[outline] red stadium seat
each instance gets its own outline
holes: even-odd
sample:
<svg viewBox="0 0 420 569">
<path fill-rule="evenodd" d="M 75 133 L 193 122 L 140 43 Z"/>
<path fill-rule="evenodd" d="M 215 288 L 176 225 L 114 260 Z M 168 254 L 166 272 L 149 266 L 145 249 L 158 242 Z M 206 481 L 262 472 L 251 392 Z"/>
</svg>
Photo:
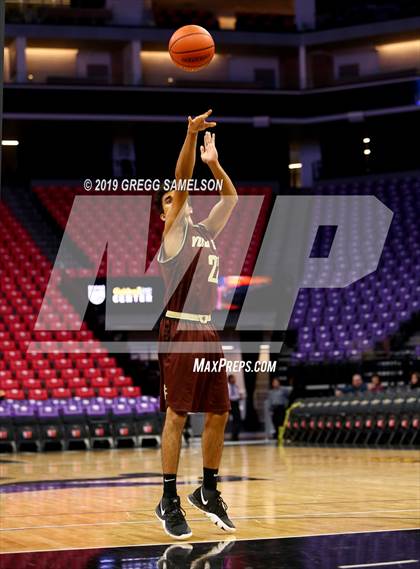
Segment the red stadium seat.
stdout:
<svg viewBox="0 0 420 569">
<path fill-rule="evenodd" d="M 28 350 L 25 354 L 25 359 L 28 361 L 36 361 L 44 358 L 41 358 L 39 353 L 37 352 L 28 352 Z"/>
<path fill-rule="evenodd" d="M 53 389 L 51 393 L 53 398 L 62 399 L 67 399 L 72 397 L 72 394 L 70 389 L 61 387 L 59 388 Z"/>
<path fill-rule="evenodd" d="M 141 396 L 141 391 L 140 387 L 136 386 L 130 386 L 126 387 L 123 387 L 121 391 L 123 396 L 126 397 L 137 397 Z"/>
<path fill-rule="evenodd" d="M 121 368 L 117 368 L 111 367 L 113 368 L 110 368 L 103 370 L 103 376 L 110 378 L 118 377 L 124 374 Z"/>
<path fill-rule="evenodd" d="M 72 368 L 66 368 L 60 370 L 60 374 L 61 378 L 68 380 L 72 379 L 77 378 L 80 376 L 80 371 L 76 369 Z"/>
<path fill-rule="evenodd" d="M 3 380 L 8 379 L 12 379 L 12 374 L 11 370 L 0 370 L 0 381 Z"/>
<path fill-rule="evenodd" d="M 115 398 L 118 396 L 118 392 L 117 388 L 113 387 L 103 387 L 98 390 L 98 395 L 105 398 Z"/>
<path fill-rule="evenodd" d="M 94 336 L 86 322 L 80 323 L 78 314 L 60 288 L 61 276 L 51 280 L 51 265 L 5 204 L 0 203 L 1 226 L 0 231 L 0 258 L 2 274 L 2 284 L 0 294 L 0 377 L 3 387 L 16 398 L 24 398 L 25 390 L 34 397 L 44 398 L 47 391 L 65 389 L 61 393 L 69 394 L 70 389 L 86 389 L 88 395 L 95 396 L 95 389 L 88 387 L 90 379 L 105 378 L 97 381 L 98 389 L 111 385 L 110 378 L 124 377 L 122 370 L 117 368 L 115 360 Z M 58 201 L 49 199 L 53 196 L 48 192 L 48 204 L 44 202 L 56 218 L 65 224 L 72 205 L 74 191 L 66 187 L 68 191 L 61 193 Z M 47 285 L 50 297 L 44 308 L 45 314 L 44 322 L 38 322 L 39 329 L 34 329 L 37 322 L 39 309 L 43 303 Z M 42 343 L 39 352 L 27 352 L 31 342 Z M 57 345 L 58 342 L 66 342 L 68 349 L 65 357 Z M 73 331 L 60 329 L 75 324 L 81 329 Z M 117 382 L 120 387 L 131 381 L 126 378 Z M 125 269 L 124 260 L 118 263 L 118 269 Z M 88 225 L 85 229 L 89 233 L 92 228 Z M 82 248 L 89 247 L 89 239 Z M 105 263 L 101 263 L 101 271 L 105 269 Z M 87 269 L 87 277 L 92 272 Z M 45 389 L 40 388 L 45 383 Z"/>
<path fill-rule="evenodd" d="M 98 356 L 100 357 L 96 357 L 96 359 L 98 367 L 105 368 L 110 368 L 115 367 L 115 358 L 113 358 L 106 356 Z"/>
<path fill-rule="evenodd" d="M 4 390 L 8 390 L 19 389 L 20 385 L 19 382 L 13 379 L 0 379 L 0 389 Z"/>
<path fill-rule="evenodd" d="M 8 351 L 3 353 L 3 357 L 6 363 L 7 362 L 16 362 L 20 362 L 22 358 L 22 353 L 21 355 L 20 351 L 12 350 L 14 351 Z"/>
<path fill-rule="evenodd" d="M 83 375 L 85 378 L 89 378 L 91 379 L 97 377 L 101 377 L 101 370 L 100 370 L 96 368 L 89 368 L 83 370 Z"/>
<path fill-rule="evenodd" d="M 63 388 L 64 386 L 64 382 L 62 379 L 54 378 L 50 378 L 45 381 L 45 387 L 49 390 L 60 388 Z"/>
<path fill-rule="evenodd" d="M 28 365 L 26 361 L 18 360 L 12 360 L 14 361 L 9 361 L 9 368 L 14 371 L 23 370 L 28 369 Z"/>
<path fill-rule="evenodd" d="M 33 370 L 34 369 L 39 370 L 44 369 L 48 369 L 50 366 L 48 360 L 43 359 L 38 357 L 37 359 L 32 360 L 31 365 Z"/>
<path fill-rule="evenodd" d="M 36 374 L 38 378 L 44 380 L 51 379 L 56 377 L 56 371 L 52 369 L 42 369 L 40 370 L 36 370 Z"/>
<path fill-rule="evenodd" d="M 132 381 L 131 378 L 123 376 L 119 376 L 112 379 L 111 380 L 111 385 L 116 386 L 114 387 L 120 388 L 130 386 L 132 385 Z"/>
<path fill-rule="evenodd" d="M 85 379 L 83 378 L 77 377 L 73 377 L 75 378 L 67 379 L 67 384 L 68 388 L 73 389 L 83 387 L 87 387 L 87 383 Z"/>
<path fill-rule="evenodd" d="M 80 359 L 77 359 L 76 361 L 76 365 L 77 369 L 86 369 L 94 367 L 93 362 L 93 360 L 89 358 L 84 357 Z"/>
<path fill-rule="evenodd" d="M 37 379 L 31 378 L 27 379 L 22 380 L 22 387 L 27 390 L 34 390 L 41 389 L 42 387 L 41 381 Z"/>
<path fill-rule="evenodd" d="M 56 340 L 61 342 L 65 342 L 69 340 L 73 339 L 73 333 L 70 331 L 55 331 L 54 334 Z"/>
<path fill-rule="evenodd" d="M 89 387 L 81 387 L 75 389 L 75 396 L 83 398 L 91 398 L 95 397 L 96 394 L 94 389 Z"/>
<path fill-rule="evenodd" d="M 16 345 L 15 341 L 9 340 L 0 340 L 0 352 L 3 352 L 9 350 L 14 350 L 16 349 Z"/>
<path fill-rule="evenodd" d="M 26 379 L 33 378 L 34 376 L 34 371 L 32 370 L 22 369 L 20 370 L 16 370 L 14 374 L 15 378 L 20 381 L 22 381 Z"/>
<path fill-rule="evenodd" d="M 72 363 L 69 359 L 65 358 L 60 358 L 56 360 L 55 360 L 54 364 L 56 368 L 60 370 L 61 369 L 72 368 Z"/>
<path fill-rule="evenodd" d="M 110 385 L 110 381 L 108 378 L 98 377 L 94 377 L 96 378 L 92 378 L 90 383 L 91 387 L 96 388 L 102 388 L 109 387 Z"/>
<path fill-rule="evenodd" d="M 48 398 L 48 394 L 47 390 L 43 389 L 34 389 L 28 391 L 28 398 L 32 400 L 47 400 Z"/>
<path fill-rule="evenodd" d="M 24 400 L 25 398 L 25 394 L 23 390 L 17 389 L 12 389 L 8 390 L 5 390 L 5 398 L 7 399 L 20 400 Z"/>
</svg>

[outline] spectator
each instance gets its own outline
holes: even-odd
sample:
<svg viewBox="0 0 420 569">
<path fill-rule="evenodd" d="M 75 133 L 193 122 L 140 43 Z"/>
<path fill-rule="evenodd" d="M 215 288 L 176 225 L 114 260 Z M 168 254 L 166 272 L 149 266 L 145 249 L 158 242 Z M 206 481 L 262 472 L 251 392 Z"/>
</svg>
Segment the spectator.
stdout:
<svg viewBox="0 0 420 569">
<path fill-rule="evenodd" d="M 350 386 L 347 386 L 343 389 L 336 389 L 335 393 L 337 397 L 343 394 L 349 394 L 358 395 L 367 392 L 367 387 L 363 380 L 362 376 L 359 374 L 354 374 L 352 377 L 352 382 Z"/>
<path fill-rule="evenodd" d="M 240 412 L 239 403 L 241 396 L 239 389 L 236 382 L 236 377 L 232 374 L 228 376 L 228 383 L 229 397 L 231 406 L 232 428 L 232 432 L 231 441 L 238 441 L 241 425 L 241 417 Z"/>
<path fill-rule="evenodd" d="M 419 376 L 418 372 L 413 372 L 411 375 L 409 384 L 409 388 L 412 389 L 419 388 L 420 386 Z"/>
<path fill-rule="evenodd" d="M 288 394 L 286 390 L 282 387 L 278 378 L 273 378 L 272 383 L 272 387 L 268 394 L 269 408 L 272 415 L 272 421 L 275 428 L 275 432 L 273 436 L 274 440 L 278 438 L 278 432 L 279 428 L 283 423 L 285 415 L 285 411 L 288 404 Z"/>
<path fill-rule="evenodd" d="M 384 386 L 383 386 L 379 375 L 378 374 L 374 374 L 371 378 L 371 382 L 368 384 L 368 388 L 369 392 L 376 393 L 385 391 L 384 390 Z"/>
</svg>

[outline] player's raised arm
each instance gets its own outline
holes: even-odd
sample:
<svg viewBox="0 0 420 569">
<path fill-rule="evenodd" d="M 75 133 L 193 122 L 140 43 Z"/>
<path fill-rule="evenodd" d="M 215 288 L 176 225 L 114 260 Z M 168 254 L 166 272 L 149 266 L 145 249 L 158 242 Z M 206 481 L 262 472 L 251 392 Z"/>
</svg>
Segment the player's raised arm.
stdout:
<svg viewBox="0 0 420 569">
<path fill-rule="evenodd" d="M 215 144 L 215 134 L 211 134 L 206 132 L 204 138 L 204 145 L 200 146 L 201 158 L 209 167 L 215 179 L 223 181 L 222 189 L 220 193 L 220 200 L 212 209 L 209 215 L 202 223 L 215 238 L 221 231 L 227 222 L 238 200 L 236 189 L 230 178 L 219 163 L 217 150 Z"/>
<path fill-rule="evenodd" d="M 191 179 L 195 164 L 198 133 L 206 129 L 216 126 L 216 122 L 207 120 L 213 111 L 210 109 L 206 112 L 194 118 L 188 116 L 188 125 L 187 134 L 176 164 L 175 175 L 176 180 Z M 185 205 L 188 193 L 184 191 L 175 191 L 172 198 L 173 202 L 173 206 L 170 213 L 167 217 L 167 222 L 165 230 L 166 232 L 176 219 L 181 219 L 180 212 Z"/>
<path fill-rule="evenodd" d="M 194 168 L 196 156 L 197 138 L 199 132 L 216 126 L 216 122 L 208 122 L 207 118 L 211 115 L 212 111 L 211 109 L 205 113 L 194 118 L 190 116 L 188 118 L 188 125 L 187 134 L 176 164 L 175 175 L 176 179 L 190 179 L 192 176 Z"/>
</svg>

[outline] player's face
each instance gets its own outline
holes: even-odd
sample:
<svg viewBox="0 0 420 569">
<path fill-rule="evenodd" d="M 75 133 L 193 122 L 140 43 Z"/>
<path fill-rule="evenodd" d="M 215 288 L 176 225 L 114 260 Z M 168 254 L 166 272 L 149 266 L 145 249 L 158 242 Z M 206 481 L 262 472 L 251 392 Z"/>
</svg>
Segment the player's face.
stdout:
<svg viewBox="0 0 420 569">
<path fill-rule="evenodd" d="M 165 193 L 162 199 L 162 203 L 163 213 L 161 217 L 164 221 L 172 207 L 175 190 Z M 184 215 L 188 218 L 193 212 L 189 198 L 187 198 L 187 203 L 184 209 Z"/>
</svg>

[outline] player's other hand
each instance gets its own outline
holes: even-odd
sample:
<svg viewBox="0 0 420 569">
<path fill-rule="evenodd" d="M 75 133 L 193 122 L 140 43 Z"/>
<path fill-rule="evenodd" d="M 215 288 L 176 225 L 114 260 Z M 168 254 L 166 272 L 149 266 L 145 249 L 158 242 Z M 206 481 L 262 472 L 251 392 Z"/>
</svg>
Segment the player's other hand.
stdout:
<svg viewBox="0 0 420 569">
<path fill-rule="evenodd" d="M 215 134 L 212 135 L 210 132 L 206 131 L 204 138 L 204 145 L 201 145 L 200 148 L 201 158 L 204 163 L 208 164 L 217 162 L 218 158 L 218 153 L 215 144 Z"/>
<path fill-rule="evenodd" d="M 212 113 L 212 111 L 210 108 L 207 112 L 194 118 L 190 116 L 188 118 L 188 131 L 192 133 L 197 133 L 206 129 L 209 128 L 215 127 L 217 123 L 212 121 L 208 122 L 207 119 Z"/>
</svg>

